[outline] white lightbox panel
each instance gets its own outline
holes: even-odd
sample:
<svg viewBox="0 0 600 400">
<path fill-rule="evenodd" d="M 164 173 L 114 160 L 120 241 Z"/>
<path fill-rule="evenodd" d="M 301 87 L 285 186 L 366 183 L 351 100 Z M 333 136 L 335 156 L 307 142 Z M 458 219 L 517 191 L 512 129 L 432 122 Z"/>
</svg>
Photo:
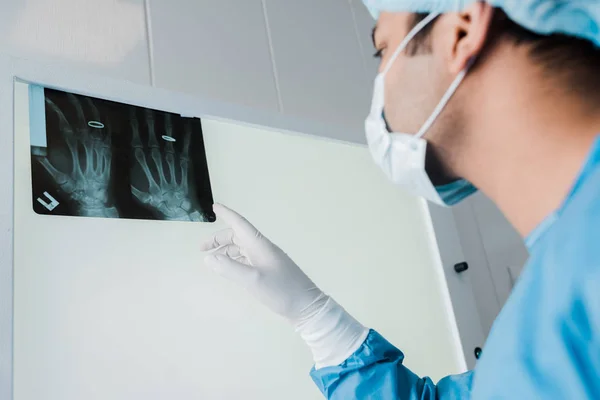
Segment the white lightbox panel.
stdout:
<svg viewBox="0 0 600 400">
<path fill-rule="evenodd" d="M 287 323 L 264 309 L 240 289 L 205 268 L 197 244 L 199 239 L 221 228 L 223 224 L 45 216 L 32 212 L 27 85 L 15 84 L 14 291 L 14 400 L 137 399 L 321 399 L 308 374 L 312 364 L 309 352 Z M 435 379 L 461 370 L 462 362 L 453 337 L 453 325 L 437 268 L 437 252 L 426 229 L 429 217 L 423 202 L 391 186 L 374 166 L 366 148 L 202 118 L 202 126 L 214 199 L 239 211 L 292 256 L 312 278 L 366 325 L 377 329 L 406 353 L 406 365 Z"/>
</svg>

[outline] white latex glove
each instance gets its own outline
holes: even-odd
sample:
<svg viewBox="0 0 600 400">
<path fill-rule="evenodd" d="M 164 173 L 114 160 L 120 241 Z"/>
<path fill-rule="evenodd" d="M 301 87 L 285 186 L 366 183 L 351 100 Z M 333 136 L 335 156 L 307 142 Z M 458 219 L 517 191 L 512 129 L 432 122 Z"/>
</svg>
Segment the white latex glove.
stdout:
<svg viewBox="0 0 600 400">
<path fill-rule="evenodd" d="M 289 320 L 311 349 L 317 369 L 342 363 L 360 347 L 368 335 L 368 330 L 351 316 L 331 298 L 322 292 L 298 266 L 278 247 L 266 238 L 252 225 L 240 215 L 224 206 L 216 204 L 213 209 L 218 217 L 231 227 L 218 233 L 201 243 L 201 251 L 214 251 L 205 258 L 205 264 L 221 275 L 239 284 L 268 308 Z"/>
</svg>

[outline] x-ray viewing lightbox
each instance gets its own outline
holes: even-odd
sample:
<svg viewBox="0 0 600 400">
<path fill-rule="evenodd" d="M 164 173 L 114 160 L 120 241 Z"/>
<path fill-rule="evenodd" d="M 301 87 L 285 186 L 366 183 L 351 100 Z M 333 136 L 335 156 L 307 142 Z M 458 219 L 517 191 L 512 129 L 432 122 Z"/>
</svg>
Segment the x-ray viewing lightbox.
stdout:
<svg viewBox="0 0 600 400">
<path fill-rule="evenodd" d="M 34 211 L 39 214 L 86 217 L 119 218 L 211 222 L 216 219 L 212 211 L 213 201 L 203 140 L 201 121 L 197 118 L 187 118 L 176 114 L 30 85 L 29 90 L 29 104 L 33 197 L 32 202 Z"/>
<path fill-rule="evenodd" d="M 227 226 L 209 213 L 213 200 L 237 210 L 286 251 L 319 286 L 364 324 L 377 330 L 406 353 L 406 365 L 417 373 L 435 378 L 461 371 L 461 355 L 444 287 L 439 258 L 425 203 L 391 186 L 373 163 L 367 147 L 310 137 L 310 124 L 294 124 L 278 115 L 240 109 L 153 87 L 44 68 L 35 63 L 15 62 L 17 72 L 0 92 L 0 125 L 13 134 L 3 147 L 14 147 L 3 169 L 11 182 L 10 204 L 0 198 L 12 242 L 0 255 L 13 254 L 7 268 L 0 262 L 0 272 L 12 274 L 3 283 L 0 319 L 0 346 L 0 399 L 23 400 L 184 400 L 217 399 L 306 400 L 323 398 L 309 376 L 312 355 L 289 323 L 266 309 L 243 289 L 206 267 L 198 242 Z"/>
</svg>

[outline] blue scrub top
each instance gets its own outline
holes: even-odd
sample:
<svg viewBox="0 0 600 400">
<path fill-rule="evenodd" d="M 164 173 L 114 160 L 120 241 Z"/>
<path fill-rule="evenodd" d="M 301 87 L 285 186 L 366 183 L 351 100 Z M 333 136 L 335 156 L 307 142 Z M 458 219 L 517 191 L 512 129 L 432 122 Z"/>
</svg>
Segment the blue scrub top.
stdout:
<svg viewBox="0 0 600 400">
<path fill-rule="evenodd" d="M 593 145 L 587 160 L 570 193 L 560 208 L 546 219 L 526 240 L 530 258 L 512 293 L 493 326 L 481 357 L 474 371 L 444 378 L 436 385 L 427 377 L 420 378 L 402 365 L 404 354 L 372 330 L 363 344 L 356 352 L 340 365 L 311 371 L 312 378 L 326 397 L 330 399 L 549 399 L 600 399 L 600 137 Z"/>
</svg>

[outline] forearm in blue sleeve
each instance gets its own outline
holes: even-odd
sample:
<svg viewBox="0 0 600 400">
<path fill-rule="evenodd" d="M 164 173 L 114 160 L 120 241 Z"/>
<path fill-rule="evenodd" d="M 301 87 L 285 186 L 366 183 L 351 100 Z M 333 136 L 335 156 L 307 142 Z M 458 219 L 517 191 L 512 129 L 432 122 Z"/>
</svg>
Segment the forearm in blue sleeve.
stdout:
<svg viewBox="0 0 600 400">
<path fill-rule="evenodd" d="M 371 329 L 365 341 L 357 351 L 340 365 L 311 371 L 311 376 L 313 380 L 327 399 L 393 399 L 416 400 L 437 400 L 470 399 L 472 372 L 445 377 L 436 386 L 429 377 L 420 378 L 402 365 L 404 354 L 392 345 L 379 334 Z"/>
</svg>

